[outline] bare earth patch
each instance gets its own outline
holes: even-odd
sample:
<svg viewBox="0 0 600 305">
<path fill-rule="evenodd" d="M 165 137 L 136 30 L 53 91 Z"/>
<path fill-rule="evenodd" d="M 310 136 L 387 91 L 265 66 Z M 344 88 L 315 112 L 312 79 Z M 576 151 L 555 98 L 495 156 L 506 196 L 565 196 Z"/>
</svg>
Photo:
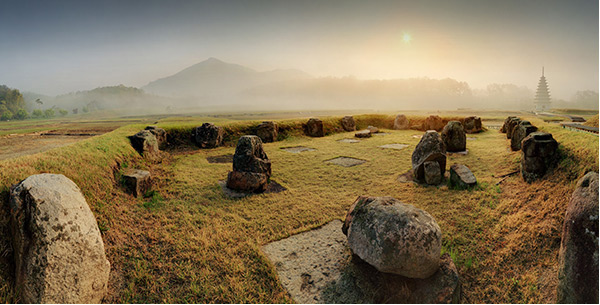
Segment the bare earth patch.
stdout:
<svg viewBox="0 0 600 305">
<path fill-rule="evenodd" d="M 307 151 L 313 151 L 317 150 L 312 148 L 301 146 L 296 146 L 294 147 L 282 147 L 281 149 L 288 152 L 295 153 L 299 153 Z"/>
<path fill-rule="evenodd" d="M 350 157 L 338 157 L 333 159 L 332 159 L 324 161 L 324 162 L 342 166 L 347 167 L 355 166 L 358 165 L 362 164 L 366 162 L 366 160 L 363 160 Z"/>
</svg>

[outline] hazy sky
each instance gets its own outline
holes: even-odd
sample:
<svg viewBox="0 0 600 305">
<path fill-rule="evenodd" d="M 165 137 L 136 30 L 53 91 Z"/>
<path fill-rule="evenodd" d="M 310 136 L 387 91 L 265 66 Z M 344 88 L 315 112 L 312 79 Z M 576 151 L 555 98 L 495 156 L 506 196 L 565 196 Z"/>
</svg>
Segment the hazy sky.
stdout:
<svg viewBox="0 0 600 305">
<path fill-rule="evenodd" d="M 118 84 L 140 87 L 155 79 L 174 74 L 182 69 L 211 57 L 261 70 L 296 68 L 317 76 L 353 76 L 363 79 L 407 78 L 411 77 L 452 78 L 468 82 L 472 88 L 483 88 L 490 83 L 513 83 L 535 89 L 543 65 L 553 97 L 568 99 L 578 90 L 598 90 L 598 1 L 503 0 L 375 1 L 224 1 L 39 1 L 1 0 L 0 8 L 0 83 L 26 91 L 54 94 Z"/>
</svg>

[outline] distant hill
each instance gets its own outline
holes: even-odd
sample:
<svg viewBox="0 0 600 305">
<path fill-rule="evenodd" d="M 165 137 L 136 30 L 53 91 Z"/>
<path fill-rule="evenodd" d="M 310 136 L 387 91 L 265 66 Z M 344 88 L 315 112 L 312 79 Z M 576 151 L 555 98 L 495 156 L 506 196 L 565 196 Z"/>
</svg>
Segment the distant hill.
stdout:
<svg viewBox="0 0 600 305">
<path fill-rule="evenodd" d="M 147 92 L 163 96 L 193 98 L 200 98 L 203 100 L 210 100 L 216 98 L 220 99 L 234 97 L 242 91 L 250 88 L 271 83 L 294 80 L 311 79 L 310 75 L 302 71 L 292 69 L 261 72 L 236 64 L 227 63 L 215 58 L 209 58 L 209 59 L 189 67 L 171 76 L 156 80 L 141 88 Z"/>
</svg>

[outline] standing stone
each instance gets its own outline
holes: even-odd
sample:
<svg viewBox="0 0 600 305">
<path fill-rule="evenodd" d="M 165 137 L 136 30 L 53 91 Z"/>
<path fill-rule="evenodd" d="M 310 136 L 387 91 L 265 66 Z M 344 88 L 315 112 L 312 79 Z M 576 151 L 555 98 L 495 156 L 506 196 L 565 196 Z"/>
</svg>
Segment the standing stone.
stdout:
<svg viewBox="0 0 600 305">
<path fill-rule="evenodd" d="M 500 130 L 501 133 L 506 133 L 508 128 L 508 124 L 511 119 L 516 118 L 515 116 L 508 116 L 505 120 Z"/>
<path fill-rule="evenodd" d="M 441 177 L 444 176 L 446 163 L 446 148 L 439 134 L 435 131 L 429 129 L 422 137 L 412 154 L 412 158 L 413 180 L 419 183 L 426 183 L 425 176 L 425 170 L 424 163 L 428 161 L 433 161 L 439 163 Z"/>
<path fill-rule="evenodd" d="M 401 114 L 397 115 L 394 121 L 393 129 L 396 130 L 403 130 L 411 128 L 410 127 L 410 125 L 409 121 L 405 115 Z"/>
<path fill-rule="evenodd" d="M 476 116 L 469 116 L 471 117 L 466 117 L 464 120 L 464 128 L 465 132 L 470 134 L 477 133 L 481 132 L 483 130 L 481 120 L 481 118 Z"/>
<path fill-rule="evenodd" d="M 342 230 L 348 236 L 348 243 L 352 252 L 381 272 L 392 273 L 411 278 L 419 278 L 424 279 L 433 275 L 439 269 L 441 249 L 441 231 L 435 219 L 428 213 L 411 205 L 405 204 L 392 197 L 369 197 L 359 196 L 348 212 Z"/>
<path fill-rule="evenodd" d="M 506 130 L 506 135 L 507 139 L 511 139 L 513 130 L 520 122 L 522 120 L 519 118 L 513 118 L 509 120 Z"/>
<path fill-rule="evenodd" d="M 354 131 L 356 130 L 356 126 L 355 121 L 352 116 L 344 116 L 341 120 L 341 125 L 344 131 Z"/>
<path fill-rule="evenodd" d="M 219 146 L 222 144 L 224 132 L 222 128 L 211 123 L 204 123 L 202 126 L 198 127 L 194 130 L 193 136 L 196 143 L 200 148 L 214 148 Z"/>
<path fill-rule="evenodd" d="M 550 133 L 538 132 L 534 132 L 529 135 L 522 141 L 521 148 L 521 172 L 523 177 L 526 182 L 530 183 L 546 174 L 548 170 L 556 166 L 558 159 L 558 154 L 557 150 L 558 146 L 557 142 Z"/>
<path fill-rule="evenodd" d="M 166 147 L 167 143 L 167 133 L 163 128 L 159 128 L 156 126 L 148 126 L 144 129 L 149 131 L 156 137 L 159 149 L 163 149 Z"/>
<path fill-rule="evenodd" d="M 533 132 L 537 132 L 537 127 L 533 126 L 529 121 L 521 121 L 513 130 L 511 137 L 511 150 L 516 151 L 520 150 L 521 148 L 521 143 L 524 138 Z"/>
<path fill-rule="evenodd" d="M 149 171 L 142 170 L 136 169 L 129 169 L 122 174 L 123 182 L 126 190 L 134 196 L 137 197 L 144 196 L 147 192 L 151 190 L 152 183 L 151 182 L 151 176 Z"/>
<path fill-rule="evenodd" d="M 278 124 L 272 121 L 265 121 L 258 125 L 257 130 L 257 136 L 261 139 L 263 143 L 268 143 L 277 141 L 278 131 Z"/>
<path fill-rule="evenodd" d="M 599 300 L 598 258 L 599 218 L 599 191 L 598 173 L 590 172 L 580 179 L 567 207 L 562 233 L 561 247 L 559 253 L 559 263 L 557 299 L 557 303 L 580 303 L 598 304 Z"/>
<path fill-rule="evenodd" d="M 355 137 L 360 138 L 368 138 L 372 136 L 370 130 L 366 129 L 364 130 L 362 130 L 355 133 Z"/>
<path fill-rule="evenodd" d="M 132 147 L 139 153 L 143 156 L 148 159 L 155 159 L 159 158 L 160 154 L 157 140 L 154 134 L 147 130 L 143 130 L 132 136 L 129 137 Z"/>
<path fill-rule="evenodd" d="M 305 134 L 311 137 L 324 137 L 323 121 L 317 118 L 312 118 L 308 120 L 308 121 L 305 125 Z"/>
<path fill-rule="evenodd" d="M 443 174 L 441 174 L 441 170 L 440 165 L 438 162 L 434 161 L 428 161 L 424 162 L 424 179 L 426 184 L 433 185 L 437 185 L 441 183 L 442 182 Z"/>
<path fill-rule="evenodd" d="M 267 186 L 268 181 L 271 175 L 271 163 L 262 147 L 262 141 L 256 136 L 250 135 L 246 135 L 241 137 L 238 141 L 233 159 L 233 171 L 228 173 L 227 184 L 228 188 L 239 191 L 260 193 L 265 191 Z"/>
<path fill-rule="evenodd" d="M 447 151 L 451 152 L 466 151 L 466 135 L 462 125 L 459 121 L 451 121 L 443 128 L 441 135 Z"/>
<path fill-rule="evenodd" d="M 37 174 L 29 177 L 10 189 L 11 232 L 13 237 L 13 245 L 16 268 L 15 275 L 15 287 L 20 296 L 20 301 L 24 303 L 100 303 L 106 291 L 109 277 L 110 265 L 106 257 L 103 243 L 96 220 L 77 185 L 62 174 Z"/>
<path fill-rule="evenodd" d="M 442 118 L 436 115 L 432 115 L 425 119 L 423 126 L 422 125 L 423 130 L 434 130 L 439 132 L 440 131 L 444 128 L 445 124 Z"/>
<path fill-rule="evenodd" d="M 453 164 L 450 168 L 450 175 L 449 182 L 452 187 L 459 189 L 465 189 L 476 186 L 477 182 L 476 178 L 473 174 L 468 167 L 462 164 Z"/>
</svg>

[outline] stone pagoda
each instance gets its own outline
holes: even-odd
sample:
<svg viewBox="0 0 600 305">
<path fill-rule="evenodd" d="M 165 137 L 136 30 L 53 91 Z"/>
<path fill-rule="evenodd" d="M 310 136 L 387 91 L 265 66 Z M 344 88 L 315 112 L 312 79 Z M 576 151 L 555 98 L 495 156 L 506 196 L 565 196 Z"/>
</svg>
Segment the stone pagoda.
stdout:
<svg viewBox="0 0 600 305">
<path fill-rule="evenodd" d="M 542 68 L 542 75 L 539 81 L 536 93 L 535 100 L 535 112 L 542 112 L 549 111 L 551 102 L 548 86 L 546 79 L 544 75 L 544 68 Z"/>
</svg>

